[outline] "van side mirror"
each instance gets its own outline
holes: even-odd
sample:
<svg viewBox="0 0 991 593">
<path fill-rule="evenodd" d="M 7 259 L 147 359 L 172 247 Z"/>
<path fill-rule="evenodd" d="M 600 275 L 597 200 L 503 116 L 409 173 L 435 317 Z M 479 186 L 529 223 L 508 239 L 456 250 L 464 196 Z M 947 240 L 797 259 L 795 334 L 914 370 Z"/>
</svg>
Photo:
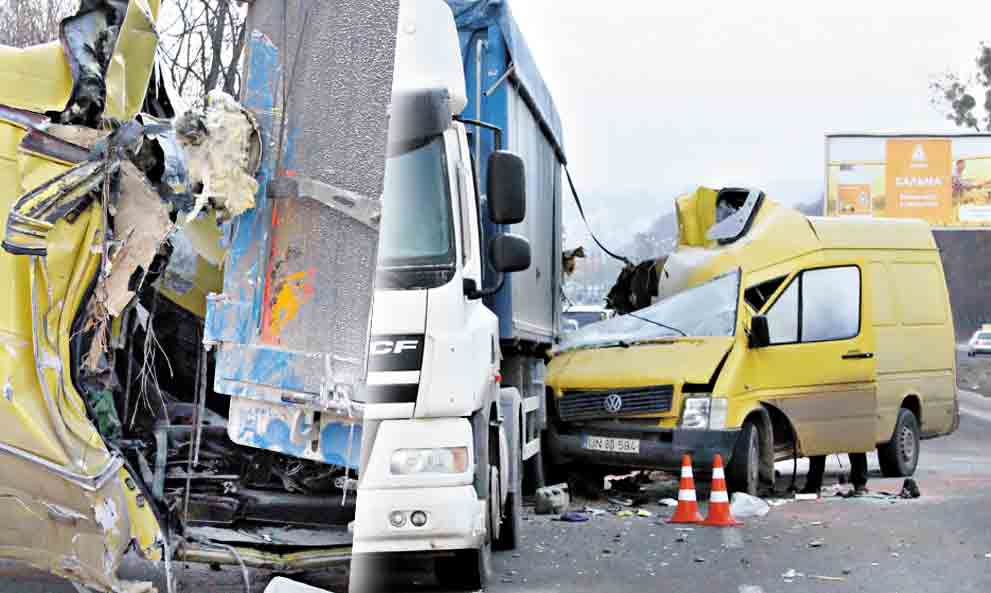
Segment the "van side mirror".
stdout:
<svg viewBox="0 0 991 593">
<path fill-rule="evenodd" d="M 531 263 L 531 248 L 529 242 L 521 236 L 509 233 L 504 233 L 495 237 L 490 244 L 490 260 L 494 269 L 500 273 L 506 273 L 522 271 L 530 267 Z"/>
<path fill-rule="evenodd" d="M 751 318 L 750 332 L 749 337 L 749 348 L 762 348 L 770 345 L 769 327 L 767 317 L 760 315 Z"/>
<path fill-rule="evenodd" d="M 526 209 L 526 195 L 525 166 L 523 160 L 519 156 L 507 151 L 495 151 L 489 155 L 487 170 L 487 200 L 489 215 L 492 222 L 496 224 L 516 224 L 524 221 Z"/>
</svg>

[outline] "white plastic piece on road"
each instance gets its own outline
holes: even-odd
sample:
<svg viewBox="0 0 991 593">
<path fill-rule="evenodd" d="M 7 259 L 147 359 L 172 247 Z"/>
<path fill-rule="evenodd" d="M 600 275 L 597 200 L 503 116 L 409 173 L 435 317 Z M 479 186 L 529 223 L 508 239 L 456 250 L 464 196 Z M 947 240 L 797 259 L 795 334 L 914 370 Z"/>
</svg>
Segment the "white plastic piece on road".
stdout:
<svg viewBox="0 0 991 593">
<path fill-rule="evenodd" d="M 664 498 L 659 501 L 659 504 L 666 507 L 677 507 L 678 501 L 672 498 Z"/>
<path fill-rule="evenodd" d="M 770 509 L 770 505 L 762 499 L 742 492 L 735 492 L 732 496 L 732 500 L 730 508 L 732 515 L 737 518 L 757 517 L 761 517 L 767 514 Z"/>
<path fill-rule="evenodd" d="M 329 591 L 294 581 L 284 577 L 276 577 L 264 588 L 264 593 L 331 593 Z"/>
<path fill-rule="evenodd" d="M 764 590 L 760 586 L 754 585 L 740 585 L 738 589 L 738 593 L 764 593 Z"/>
<path fill-rule="evenodd" d="M 793 496 L 796 501 L 817 500 L 819 497 L 819 495 L 814 493 L 797 493 Z"/>
</svg>

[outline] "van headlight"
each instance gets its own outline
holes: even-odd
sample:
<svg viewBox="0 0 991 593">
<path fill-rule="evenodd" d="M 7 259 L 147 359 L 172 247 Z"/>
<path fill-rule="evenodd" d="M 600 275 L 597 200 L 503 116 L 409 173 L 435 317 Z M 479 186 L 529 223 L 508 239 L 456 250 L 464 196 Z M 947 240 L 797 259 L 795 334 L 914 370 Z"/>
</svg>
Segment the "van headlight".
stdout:
<svg viewBox="0 0 991 593">
<path fill-rule="evenodd" d="M 713 398 L 709 395 L 702 397 L 690 397 L 685 399 L 680 427 L 684 429 L 711 429 L 716 430 L 725 428 L 728 403 L 725 398 Z"/>
<path fill-rule="evenodd" d="M 393 452 L 390 465 L 390 472 L 395 475 L 404 475 L 428 473 L 453 474 L 460 474 L 466 472 L 468 465 L 468 451 L 466 447 L 450 447 L 448 448 L 414 449 L 399 449 Z"/>
<path fill-rule="evenodd" d="M 693 397 L 685 399 L 681 422 L 681 428 L 686 429 L 704 429 L 708 427 L 711 399 L 712 398 L 708 397 Z"/>
</svg>

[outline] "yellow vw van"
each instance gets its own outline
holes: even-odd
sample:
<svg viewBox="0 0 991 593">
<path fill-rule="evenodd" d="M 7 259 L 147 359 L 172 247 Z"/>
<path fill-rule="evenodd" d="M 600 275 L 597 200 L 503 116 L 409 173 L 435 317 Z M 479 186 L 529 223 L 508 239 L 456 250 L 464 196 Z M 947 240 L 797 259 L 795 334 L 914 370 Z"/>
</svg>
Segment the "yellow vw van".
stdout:
<svg viewBox="0 0 991 593">
<path fill-rule="evenodd" d="M 911 476 L 918 462 L 920 439 L 953 433 L 958 424 L 954 333 L 947 289 L 938 251 L 929 227 L 921 221 L 809 217 L 769 200 L 758 190 L 701 188 L 676 200 L 680 244 L 664 265 L 656 301 L 646 308 L 585 327 L 567 335 L 556 348 L 546 379 L 552 402 L 546 458 L 553 464 L 576 462 L 604 467 L 676 469 L 683 453 L 690 453 L 697 467 L 709 467 L 715 454 L 724 456 L 731 489 L 752 493 L 772 479 L 775 459 L 877 449 L 885 476 Z"/>
</svg>

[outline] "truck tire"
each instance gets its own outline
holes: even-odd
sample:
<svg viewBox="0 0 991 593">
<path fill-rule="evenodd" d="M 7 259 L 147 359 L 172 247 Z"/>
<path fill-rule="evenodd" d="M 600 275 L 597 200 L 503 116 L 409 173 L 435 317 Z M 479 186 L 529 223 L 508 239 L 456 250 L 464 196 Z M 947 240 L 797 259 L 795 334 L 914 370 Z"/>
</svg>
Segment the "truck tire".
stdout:
<svg viewBox="0 0 991 593">
<path fill-rule="evenodd" d="M 499 537 L 499 524 L 493 525 L 493 521 L 497 521 L 499 516 L 500 485 L 498 468 L 492 465 L 486 457 L 485 461 L 489 467 L 489 489 L 486 505 L 487 528 L 481 548 L 477 549 L 459 550 L 452 556 L 438 557 L 435 563 L 435 575 L 439 583 L 445 587 L 476 591 L 485 588 L 491 571 L 491 557 L 493 541 Z"/>
<path fill-rule="evenodd" d="M 460 590 L 477 591 L 485 588 L 491 571 L 491 545 L 487 543 L 480 549 L 456 551 L 453 556 L 438 557 L 435 562 L 435 574 L 439 583 L 442 587 Z"/>
<path fill-rule="evenodd" d="M 913 475 L 917 466 L 920 447 L 920 432 L 918 420 L 912 410 L 901 408 L 898 414 L 894 431 L 891 441 L 879 446 L 877 450 L 882 475 L 886 477 L 905 477 Z"/>
<path fill-rule="evenodd" d="M 385 563 L 387 559 L 357 556 L 352 558 L 348 571 L 348 593 L 374 593 L 384 590 L 386 585 L 385 574 L 379 564 Z"/>
<path fill-rule="evenodd" d="M 727 486 L 731 492 L 743 492 L 753 496 L 757 495 L 760 479 L 760 437 L 757 425 L 750 420 L 746 420 L 743 426 L 735 444 L 731 460 L 726 469 Z"/>
<path fill-rule="evenodd" d="M 500 551 L 517 549 L 519 537 L 522 530 L 522 478 L 520 472 L 516 472 L 515 484 L 513 484 L 507 497 L 498 538 L 493 543 L 493 548 Z"/>
</svg>

